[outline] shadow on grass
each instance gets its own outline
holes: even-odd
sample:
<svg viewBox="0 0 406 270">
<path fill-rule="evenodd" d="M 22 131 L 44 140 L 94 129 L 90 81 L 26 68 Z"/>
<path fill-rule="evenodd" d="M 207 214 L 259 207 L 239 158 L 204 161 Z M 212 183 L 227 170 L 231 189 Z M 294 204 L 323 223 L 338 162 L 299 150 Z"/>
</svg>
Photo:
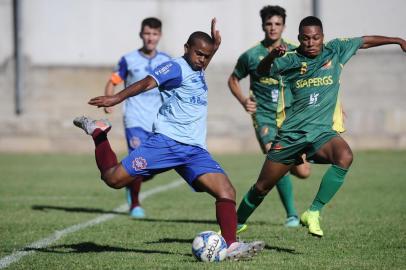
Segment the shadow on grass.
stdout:
<svg viewBox="0 0 406 270">
<path fill-rule="evenodd" d="M 275 246 L 265 245 L 265 249 L 268 250 L 273 250 L 279 252 L 287 253 L 292 254 L 303 254 L 299 252 L 298 252 L 294 249 L 284 248 Z"/>
<path fill-rule="evenodd" d="M 187 239 L 169 238 L 163 238 L 156 241 L 144 242 L 147 244 L 151 244 L 168 243 L 184 243 L 191 244 L 193 241 L 193 239 Z"/>
<path fill-rule="evenodd" d="M 205 224 L 216 224 L 218 223 L 214 220 L 205 220 L 187 219 L 161 219 L 149 218 L 145 218 L 143 219 L 134 219 L 134 220 L 142 222 L 156 222 L 175 223 L 188 223 Z"/>
<path fill-rule="evenodd" d="M 31 208 L 34 210 L 44 211 L 53 210 L 58 210 L 68 212 L 90 213 L 103 214 L 110 214 L 125 215 L 129 215 L 125 212 L 112 211 L 108 211 L 98 208 L 94 208 L 74 207 L 64 207 L 60 206 L 42 205 L 33 205 Z"/>
<path fill-rule="evenodd" d="M 33 251 L 49 253 L 69 254 L 74 253 L 80 254 L 83 253 L 90 253 L 111 252 L 130 252 L 148 254 L 155 254 L 174 255 L 193 256 L 190 254 L 176 253 L 172 252 L 157 250 L 136 249 L 128 248 L 117 247 L 106 245 L 101 245 L 91 242 L 84 242 L 82 243 L 72 244 L 56 245 L 44 248 L 40 248 L 30 247 L 25 248 L 24 251 Z"/>
</svg>

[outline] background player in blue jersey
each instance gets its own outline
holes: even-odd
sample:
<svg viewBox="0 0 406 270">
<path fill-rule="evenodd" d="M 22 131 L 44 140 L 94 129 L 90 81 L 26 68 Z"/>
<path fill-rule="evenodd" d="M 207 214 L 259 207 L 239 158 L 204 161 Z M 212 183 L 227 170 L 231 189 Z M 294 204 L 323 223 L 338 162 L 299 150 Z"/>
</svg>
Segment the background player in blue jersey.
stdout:
<svg viewBox="0 0 406 270">
<path fill-rule="evenodd" d="M 147 139 L 142 145 L 134 150 L 119 163 L 107 140 L 107 133 L 112 126 L 105 120 L 93 120 L 86 117 L 79 117 L 74 120 L 74 124 L 82 129 L 93 138 L 96 148 L 95 152 L 97 164 L 101 173 L 101 177 L 108 186 L 115 188 L 121 188 L 127 186 L 139 176 L 148 177 L 174 168 L 196 191 L 203 191 L 208 193 L 216 199 L 216 218 L 228 247 L 227 254 L 228 258 L 237 259 L 251 256 L 264 248 L 264 244 L 261 240 L 250 243 L 237 242 L 236 237 L 237 219 L 235 205 L 235 189 L 219 164 L 214 160 L 206 149 L 207 110 L 208 90 L 205 80 L 204 71 L 221 43 L 221 37 L 215 26 L 217 21 L 213 18 L 211 30 L 212 37 L 203 32 L 193 32 L 184 46 L 185 51 L 184 56 L 164 63 L 156 68 L 152 74 L 128 87 L 113 96 L 104 96 L 93 98 L 88 102 L 91 106 L 108 107 L 118 104 L 127 98 L 157 87 L 166 95 L 163 105 L 159 108 L 158 116 L 154 123 L 154 134 Z"/>
<path fill-rule="evenodd" d="M 142 39 L 143 45 L 140 49 L 132 51 L 122 56 L 114 71 L 106 85 L 105 90 L 105 95 L 113 95 L 115 91 L 115 87 L 123 82 L 126 87 L 144 78 L 149 74 L 160 64 L 169 60 L 171 58 L 166 54 L 157 50 L 157 46 L 161 37 L 162 24 L 159 19 L 151 17 L 143 20 L 141 24 L 140 37 Z M 152 132 L 152 126 L 157 114 L 159 108 L 162 104 L 162 98 L 158 89 L 156 88 L 137 96 L 126 99 L 123 108 L 123 119 L 128 149 L 129 153 L 140 146 Z M 135 218 L 145 218 L 145 212 L 141 206 L 138 198 L 142 181 L 147 179 L 143 177 L 139 177 L 127 187 L 127 196 L 130 209 L 130 215 Z M 106 113 L 111 113 L 114 109 L 111 107 L 104 108 Z"/>
</svg>

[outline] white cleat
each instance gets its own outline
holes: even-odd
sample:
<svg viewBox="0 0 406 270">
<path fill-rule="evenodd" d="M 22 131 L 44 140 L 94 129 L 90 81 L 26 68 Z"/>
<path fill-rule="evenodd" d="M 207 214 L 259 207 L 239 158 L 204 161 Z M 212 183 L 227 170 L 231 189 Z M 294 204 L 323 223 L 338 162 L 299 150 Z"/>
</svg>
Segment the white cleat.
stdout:
<svg viewBox="0 0 406 270">
<path fill-rule="evenodd" d="M 235 242 L 232 244 L 230 246 L 227 250 L 227 257 L 226 255 L 227 260 L 236 261 L 242 260 L 246 260 L 251 258 L 264 249 L 265 245 L 266 244 L 262 241 L 256 241 L 248 243 L 240 242 Z"/>
<path fill-rule="evenodd" d="M 80 116 L 82 117 L 76 117 L 73 121 L 74 125 L 84 130 L 88 135 L 92 135 L 93 133 L 96 129 L 100 129 L 106 133 L 110 130 L 112 125 L 111 124 L 107 119 L 95 120 L 91 118 L 84 116 Z"/>
</svg>

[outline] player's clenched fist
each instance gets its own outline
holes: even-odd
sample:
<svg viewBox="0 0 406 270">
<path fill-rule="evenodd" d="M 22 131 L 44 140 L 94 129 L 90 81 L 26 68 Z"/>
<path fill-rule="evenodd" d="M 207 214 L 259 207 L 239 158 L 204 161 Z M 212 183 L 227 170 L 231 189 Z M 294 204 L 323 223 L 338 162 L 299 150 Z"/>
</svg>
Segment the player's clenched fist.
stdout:
<svg viewBox="0 0 406 270">
<path fill-rule="evenodd" d="M 286 44 L 281 44 L 281 45 L 273 49 L 270 53 L 274 58 L 280 57 L 284 55 L 288 49 Z"/>
</svg>

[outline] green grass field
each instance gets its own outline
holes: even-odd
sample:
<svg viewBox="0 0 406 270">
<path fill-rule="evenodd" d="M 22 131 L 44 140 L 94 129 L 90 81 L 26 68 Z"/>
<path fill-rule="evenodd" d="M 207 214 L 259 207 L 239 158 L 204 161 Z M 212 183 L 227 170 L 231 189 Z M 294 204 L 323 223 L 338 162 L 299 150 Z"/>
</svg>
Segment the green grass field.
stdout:
<svg viewBox="0 0 406 270">
<path fill-rule="evenodd" d="M 242 235 L 243 240 L 261 239 L 267 243 L 266 250 L 250 261 L 207 264 L 196 262 L 191 254 L 191 241 L 199 231 L 219 229 L 215 222 L 214 201 L 208 194 L 193 193 L 186 184 L 150 196 L 142 202 L 149 218 L 142 220 L 131 220 L 127 214 L 113 210 L 124 203 L 124 191 L 110 189 L 101 182 L 92 156 L 62 155 L 0 155 L 0 261 L 11 254 L 15 258 L 18 251 L 32 252 L 10 264 L 6 269 L 322 269 L 406 269 L 406 151 L 372 151 L 355 153 L 355 161 L 343 187 L 333 200 L 324 209 L 322 222 L 325 238 L 319 239 L 310 236 L 304 228 L 287 229 L 283 227 L 284 213 L 277 194 L 274 190 L 249 220 L 249 230 Z M 238 201 L 256 178 L 263 159 L 262 155 L 232 155 L 217 157 L 236 186 Z M 309 206 L 316 192 L 326 166 L 315 166 L 309 180 L 294 180 L 297 209 L 302 212 Z M 58 240 L 47 246 L 28 246 L 34 242 L 43 239 L 47 239 L 56 233 L 77 224 L 81 224 L 107 214 L 115 214 L 110 220 L 64 235 Z M 168 172 L 143 185 L 143 192 L 179 179 L 175 172 Z"/>
</svg>

